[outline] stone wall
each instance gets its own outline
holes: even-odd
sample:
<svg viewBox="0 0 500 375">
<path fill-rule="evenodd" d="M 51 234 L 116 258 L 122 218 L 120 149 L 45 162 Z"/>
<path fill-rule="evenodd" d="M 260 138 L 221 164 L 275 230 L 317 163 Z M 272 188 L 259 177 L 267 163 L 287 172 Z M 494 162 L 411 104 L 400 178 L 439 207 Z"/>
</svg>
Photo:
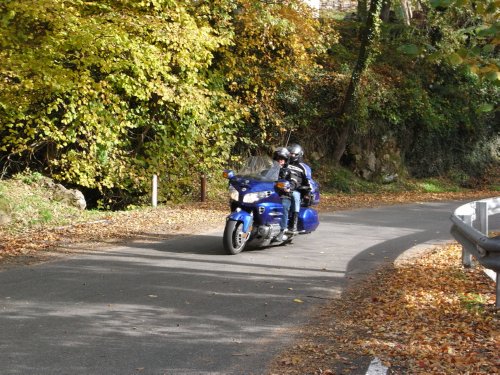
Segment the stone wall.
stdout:
<svg viewBox="0 0 500 375">
<path fill-rule="evenodd" d="M 320 9 L 323 10 L 336 10 L 343 11 L 347 10 L 356 9 L 357 5 L 357 1 L 345 0 L 320 0 Z"/>
</svg>

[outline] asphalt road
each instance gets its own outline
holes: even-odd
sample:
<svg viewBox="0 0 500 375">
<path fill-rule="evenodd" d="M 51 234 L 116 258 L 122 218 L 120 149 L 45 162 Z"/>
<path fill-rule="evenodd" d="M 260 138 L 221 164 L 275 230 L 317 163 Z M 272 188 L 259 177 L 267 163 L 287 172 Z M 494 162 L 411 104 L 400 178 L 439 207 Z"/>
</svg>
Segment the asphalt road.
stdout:
<svg viewBox="0 0 500 375">
<path fill-rule="evenodd" d="M 222 229 L 189 237 L 180 237 L 159 243 L 142 243 L 36 265 L 3 270 L 0 274 L 0 374 L 250 374 L 264 374 L 266 366 L 275 354 L 293 339 L 293 327 L 306 321 L 311 310 L 339 295 L 349 280 L 361 277 L 383 263 L 391 262 L 406 250 L 416 245 L 451 240 L 449 215 L 461 202 L 440 202 L 397 206 L 322 214 L 320 226 L 316 232 L 295 239 L 292 245 L 244 252 L 235 256 L 224 255 L 222 244 Z"/>
</svg>

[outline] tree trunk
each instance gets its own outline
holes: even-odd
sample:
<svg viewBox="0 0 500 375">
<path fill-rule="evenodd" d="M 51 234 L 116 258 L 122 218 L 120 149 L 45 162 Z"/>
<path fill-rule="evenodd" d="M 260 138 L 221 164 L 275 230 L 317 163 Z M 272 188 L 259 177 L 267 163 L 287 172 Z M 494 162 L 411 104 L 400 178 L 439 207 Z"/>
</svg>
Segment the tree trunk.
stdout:
<svg viewBox="0 0 500 375">
<path fill-rule="evenodd" d="M 347 145 L 348 138 L 350 131 L 349 127 L 345 126 L 343 126 L 340 130 L 340 131 L 337 135 L 336 144 L 333 151 L 333 155 L 332 156 L 334 161 L 338 164 L 339 164 L 340 160 L 342 157 L 346 149 Z"/>
<path fill-rule="evenodd" d="M 357 7 L 357 14 L 358 18 L 361 22 L 365 22 L 367 17 L 367 0 L 358 0 Z"/>
<path fill-rule="evenodd" d="M 391 4 L 391 0 L 383 0 L 382 5 L 380 17 L 383 22 L 389 22 L 390 18 L 390 12 Z"/>
<path fill-rule="evenodd" d="M 410 21 L 413 16 L 411 7 L 411 3 L 407 0 L 401 0 L 401 5 L 403 12 L 404 23 L 406 26 L 410 26 Z"/>
<path fill-rule="evenodd" d="M 352 73 L 350 82 L 339 114 L 340 128 L 336 145 L 333 151 L 334 161 L 338 163 L 346 149 L 349 136 L 353 127 L 351 116 L 354 108 L 357 103 L 357 99 L 360 80 L 368 65 L 372 45 L 379 35 L 379 17 L 381 6 L 383 0 L 371 0 L 365 26 L 361 36 L 362 38 L 360 48 L 356 65 Z"/>
</svg>

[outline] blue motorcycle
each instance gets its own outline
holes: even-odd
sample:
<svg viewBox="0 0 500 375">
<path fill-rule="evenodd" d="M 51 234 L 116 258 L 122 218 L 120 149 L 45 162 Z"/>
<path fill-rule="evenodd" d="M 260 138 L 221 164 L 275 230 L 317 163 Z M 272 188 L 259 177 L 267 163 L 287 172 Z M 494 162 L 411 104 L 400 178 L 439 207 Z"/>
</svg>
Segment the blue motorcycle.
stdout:
<svg viewBox="0 0 500 375">
<path fill-rule="evenodd" d="M 288 182 L 284 180 L 279 180 L 280 165 L 267 156 L 253 156 L 247 160 L 241 170 L 236 173 L 231 170 L 224 170 L 224 176 L 229 179 L 229 189 L 231 214 L 227 218 L 223 238 L 223 243 L 226 253 L 234 255 L 240 253 L 246 246 L 257 247 L 266 247 L 272 245 L 279 245 L 291 242 L 295 234 L 288 235 L 286 241 L 278 241 L 277 237 L 280 231 L 280 220 L 284 213 L 279 192 L 287 186 Z M 312 190 L 304 192 L 302 196 L 301 208 L 298 217 L 298 234 L 305 234 L 313 232 L 319 225 L 318 212 L 310 206 L 319 204 L 319 185 L 311 179 Z"/>
</svg>

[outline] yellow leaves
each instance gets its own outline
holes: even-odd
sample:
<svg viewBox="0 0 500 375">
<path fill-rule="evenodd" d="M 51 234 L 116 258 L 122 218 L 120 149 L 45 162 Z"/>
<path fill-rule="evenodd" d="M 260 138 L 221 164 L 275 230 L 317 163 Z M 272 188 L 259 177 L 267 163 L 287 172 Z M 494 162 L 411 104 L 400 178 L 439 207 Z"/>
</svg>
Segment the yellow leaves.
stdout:
<svg viewBox="0 0 500 375">
<path fill-rule="evenodd" d="M 301 359 L 299 356 L 293 356 L 285 358 L 280 362 L 283 364 L 288 366 L 292 365 L 296 365 L 300 363 Z"/>
<path fill-rule="evenodd" d="M 277 107 L 275 93 L 284 81 L 293 81 L 303 83 L 304 72 L 309 71 L 314 65 L 314 54 L 311 46 L 319 37 L 319 33 L 315 26 L 314 20 L 299 1 L 284 2 L 263 5 L 259 3 L 246 0 L 239 0 L 240 10 L 237 15 L 236 23 L 237 27 L 234 45 L 224 50 L 223 67 L 230 78 L 229 91 L 236 95 L 248 112 L 252 114 L 252 118 L 244 119 L 249 123 L 253 122 L 261 124 L 265 127 L 266 134 L 262 133 L 257 143 L 269 140 L 268 135 L 275 132 L 283 115 Z"/>
</svg>

